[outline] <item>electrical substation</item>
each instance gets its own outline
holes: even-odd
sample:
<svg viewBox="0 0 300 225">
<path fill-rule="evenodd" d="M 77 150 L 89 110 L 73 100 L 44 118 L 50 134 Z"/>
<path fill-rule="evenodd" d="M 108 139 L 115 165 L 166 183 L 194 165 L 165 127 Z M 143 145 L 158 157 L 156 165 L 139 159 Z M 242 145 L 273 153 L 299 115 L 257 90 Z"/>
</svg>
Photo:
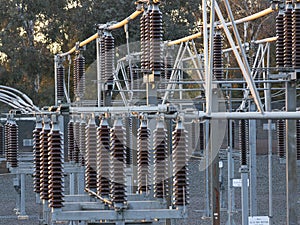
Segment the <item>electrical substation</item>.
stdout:
<svg viewBox="0 0 300 225">
<path fill-rule="evenodd" d="M 189 215 L 191 172 L 197 175 L 197 171 L 189 171 L 191 160 L 200 160 L 204 179 L 196 181 L 203 186 L 203 200 L 204 216 L 197 219 L 195 224 L 209 223 L 215 225 L 250 224 L 278 224 L 273 219 L 273 173 L 272 166 L 274 162 L 273 146 L 275 142 L 280 163 L 285 165 L 286 195 L 286 225 L 296 225 L 300 222 L 299 204 L 300 200 L 296 169 L 300 163 L 300 114 L 297 102 L 298 79 L 300 75 L 300 1 L 270 1 L 270 7 L 247 17 L 235 19 L 229 0 L 217 1 L 202 0 L 202 15 L 201 32 L 176 40 L 163 40 L 163 13 L 160 9 L 160 0 L 137 0 L 135 9 L 128 9 L 132 14 L 120 22 L 109 22 L 97 25 L 97 32 L 86 40 L 79 42 L 69 51 L 54 56 L 55 80 L 55 104 L 49 107 L 39 108 L 24 94 L 10 87 L 0 86 L 1 101 L 10 105 L 13 109 L 1 120 L 0 133 L 2 152 L 9 173 L 14 174 L 13 185 L 17 191 L 16 212 L 20 221 L 28 219 L 26 212 L 26 175 L 33 175 L 33 191 L 36 196 L 36 207 L 42 212 L 37 223 L 51 225 L 57 224 L 80 225 L 112 225 L 175 224 L 179 220 L 186 220 Z M 271 13 L 276 14 L 276 36 L 245 43 L 239 27 L 250 23 Z M 268 215 L 258 215 L 257 203 L 258 199 L 257 177 L 259 172 L 268 177 L 268 184 L 263 188 L 268 189 Z M 262 134 L 257 125 L 262 123 L 266 134 L 265 142 L 268 165 L 268 171 L 257 171 L 257 136 Z M 96 45 L 95 79 L 86 75 L 85 50 L 92 44 Z M 20 135 L 25 135 L 18 130 L 21 122 L 26 122 L 34 126 L 31 137 L 26 137 L 33 147 L 21 152 Z M 138 51 L 132 51 L 128 27 L 133 20 L 140 20 L 140 39 Z M 126 50 L 121 51 L 114 41 L 114 32 L 118 29 L 125 29 L 127 41 Z M 235 186 L 240 188 L 240 210 L 235 209 Z M 93 99 L 86 97 L 86 93 L 93 91 Z M 272 56 L 271 51 L 276 51 L 276 61 Z M 86 85 L 87 81 L 93 83 L 92 87 Z M 232 66 L 233 58 L 238 66 Z M 222 173 L 225 164 L 227 174 Z M 274 101 L 281 96 L 283 101 Z M 235 215 L 241 218 L 235 222 Z"/>
</svg>

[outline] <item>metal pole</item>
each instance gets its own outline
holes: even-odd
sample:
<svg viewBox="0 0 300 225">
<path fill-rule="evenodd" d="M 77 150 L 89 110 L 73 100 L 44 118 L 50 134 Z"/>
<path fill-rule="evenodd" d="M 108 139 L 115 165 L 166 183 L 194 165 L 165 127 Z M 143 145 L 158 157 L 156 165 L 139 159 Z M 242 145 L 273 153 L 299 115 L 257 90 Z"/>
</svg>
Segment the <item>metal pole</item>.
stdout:
<svg viewBox="0 0 300 225">
<path fill-rule="evenodd" d="M 209 135 L 210 125 L 209 120 L 206 120 L 205 127 L 205 169 L 206 167 L 205 174 L 205 180 L 206 198 L 206 217 L 210 217 L 211 216 L 210 203 L 209 178 L 209 146 Z"/>
<path fill-rule="evenodd" d="M 297 186 L 297 159 L 296 136 L 296 120 L 287 120 L 286 123 L 286 180 L 287 202 L 287 225 L 298 225 L 297 216 L 297 193 L 298 195 Z M 296 111 L 296 88 L 297 82 L 294 80 L 286 82 L 286 111 Z"/>
<path fill-rule="evenodd" d="M 248 225 L 248 210 L 249 212 L 248 205 L 248 166 L 246 165 L 242 165 L 240 170 L 241 174 L 242 184 L 242 191 L 241 195 L 242 201 L 242 225 Z"/>
<path fill-rule="evenodd" d="M 55 103 L 54 103 L 56 107 L 58 104 L 58 100 L 57 85 L 57 74 L 58 62 L 58 58 L 57 54 L 54 58 L 54 67 L 55 83 Z"/>
<path fill-rule="evenodd" d="M 273 174 L 272 157 L 272 120 L 268 120 L 268 167 L 269 187 L 269 212 L 270 224 L 272 224 L 273 210 L 273 202 L 272 200 L 273 196 L 273 192 L 272 188 L 273 184 L 272 179 Z M 271 101 L 271 83 L 264 83 L 265 89 L 266 87 L 265 94 L 265 108 L 268 113 L 272 110 Z M 271 44 L 267 43 L 267 68 L 271 67 L 270 66 L 270 45 Z M 269 79 L 269 70 L 267 70 L 264 74 L 264 78 L 265 80 Z"/>
<path fill-rule="evenodd" d="M 25 196 L 25 174 L 23 173 L 21 173 L 21 191 L 20 195 L 21 193 L 20 204 L 20 215 L 18 217 L 22 219 L 26 219 L 29 217 L 26 215 L 25 208 L 25 203 L 26 205 Z"/>
<path fill-rule="evenodd" d="M 253 216 L 257 216 L 257 191 L 256 193 L 257 185 L 257 176 L 256 159 L 257 161 L 256 152 L 256 120 L 249 120 L 249 141 L 250 161 L 250 215 Z M 255 106 L 253 103 L 249 103 L 251 104 L 250 109 L 251 111 L 255 111 Z"/>
</svg>

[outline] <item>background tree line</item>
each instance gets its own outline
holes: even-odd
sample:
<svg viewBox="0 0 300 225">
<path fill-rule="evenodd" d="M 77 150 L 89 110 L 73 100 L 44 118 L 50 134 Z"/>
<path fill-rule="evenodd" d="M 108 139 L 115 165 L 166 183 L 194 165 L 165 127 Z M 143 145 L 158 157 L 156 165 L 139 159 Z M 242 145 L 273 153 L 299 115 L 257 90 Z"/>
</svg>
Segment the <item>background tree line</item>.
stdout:
<svg viewBox="0 0 300 225">
<path fill-rule="evenodd" d="M 35 104 L 39 106 L 50 105 L 54 103 L 54 79 L 53 62 L 54 54 L 67 51 L 74 46 L 77 41 L 83 40 L 95 33 L 95 24 L 105 23 L 111 21 L 119 21 L 125 18 L 135 10 L 135 1 L 128 0 L 10 0 L 0 0 L 0 84 L 10 86 L 16 88 L 25 93 L 32 98 Z M 201 30 L 201 0 L 191 0 L 187 1 L 179 0 L 162 0 L 161 5 L 161 9 L 163 13 L 164 27 L 164 40 L 173 40 L 197 32 Z M 270 5 L 268 0 L 252 1 L 243 1 L 233 0 L 231 3 L 237 18 L 245 16 L 266 8 Z M 274 35 L 274 23 L 269 21 L 275 21 L 274 18 L 262 19 L 251 23 L 249 30 L 249 38 Z M 130 42 L 139 41 L 139 21 L 138 19 L 129 24 Z M 86 62 L 87 66 L 95 60 L 95 45 L 89 45 L 85 54 Z M 116 46 L 123 44 L 126 42 L 123 28 L 114 32 L 114 37 L 116 41 Z"/>
</svg>

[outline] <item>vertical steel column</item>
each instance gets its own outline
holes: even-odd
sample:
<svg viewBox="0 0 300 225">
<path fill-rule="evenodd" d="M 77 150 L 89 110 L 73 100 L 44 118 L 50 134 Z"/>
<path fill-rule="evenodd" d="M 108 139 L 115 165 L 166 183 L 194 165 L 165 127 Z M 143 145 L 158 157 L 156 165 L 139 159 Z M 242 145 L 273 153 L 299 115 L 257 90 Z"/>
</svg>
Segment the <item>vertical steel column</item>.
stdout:
<svg viewBox="0 0 300 225">
<path fill-rule="evenodd" d="M 249 142 L 250 162 L 250 215 L 253 216 L 257 216 L 257 173 L 256 162 L 257 158 L 256 153 L 256 120 L 249 120 Z M 251 102 L 250 109 L 251 112 L 254 112 L 256 109 L 255 105 Z"/>
<path fill-rule="evenodd" d="M 58 61 L 59 61 L 58 58 L 60 56 L 55 55 L 54 60 L 54 67 L 55 83 L 55 103 L 54 103 L 56 107 L 58 104 L 58 100 L 57 85 L 57 75 Z"/>
<path fill-rule="evenodd" d="M 297 217 L 298 212 L 296 211 L 297 207 L 297 159 L 296 136 L 296 120 L 287 120 L 286 123 L 286 180 L 287 202 L 287 225 L 294 225 L 298 224 Z M 291 112 L 296 111 L 296 87 L 297 83 L 294 79 L 286 82 L 286 111 Z"/>
<path fill-rule="evenodd" d="M 242 195 L 241 193 L 242 201 L 242 225 L 248 225 L 248 210 L 249 212 L 248 203 L 248 171 L 249 173 L 248 166 L 246 165 L 242 165 L 240 170 L 241 174 L 242 184 Z"/>
<path fill-rule="evenodd" d="M 25 184 L 26 186 L 25 180 L 25 176 L 27 176 L 23 173 L 22 172 L 20 176 L 21 178 L 21 184 L 20 182 L 21 187 L 21 191 L 20 195 L 21 193 L 20 202 L 20 215 L 17 217 L 20 219 L 28 219 L 28 216 L 26 214 L 25 208 L 26 203 L 25 198 L 26 193 L 25 192 Z"/>
</svg>

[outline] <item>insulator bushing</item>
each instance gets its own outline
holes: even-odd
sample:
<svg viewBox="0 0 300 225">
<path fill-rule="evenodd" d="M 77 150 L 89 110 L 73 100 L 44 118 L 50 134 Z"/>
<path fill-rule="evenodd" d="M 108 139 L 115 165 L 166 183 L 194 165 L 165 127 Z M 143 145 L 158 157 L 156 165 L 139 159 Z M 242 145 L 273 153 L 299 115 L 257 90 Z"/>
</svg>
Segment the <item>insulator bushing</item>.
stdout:
<svg viewBox="0 0 300 225">
<path fill-rule="evenodd" d="M 296 125 L 296 138 L 297 154 L 297 160 L 300 160 L 300 120 L 297 120 Z"/>
<path fill-rule="evenodd" d="M 3 124 L 0 123 L 0 155 L 3 156 L 5 155 L 5 136 L 4 138 L 5 133 L 5 129 L 3 125 Z"/>
<path fill-rule="evenodd" d="M 138 175 L 138 192 L 141 193 L 147 193 L 149 189 L 149 186 L 151 182 L 150 169 L 150 158 L 149 154 L 150 150 L 150 139 L 149 141 L 150 135 L 150 131 L 147 127 L 147 125 L 146 121 L 142 121 L 139 130 L 138 128 L 137 139 L 137 163 L 138 169 L 137 167 Z"/>
<path fill-rule="evenodd" d="M 49 200 L 49 193 L 48 195 L 49 187 L 49 158 L 48 139 L 48 135 L 50 132 L 50 123 L 49 118 L 45 117 L 43 122 L 43 126 L 42 130 L 40 134 L 40 153 L 41 153 L 40 157 L 41 161 L 40 174 L 40 195 L 41 199 L 45 200 Z"/>
<path fill-rule="evenodd" d="M 74 60 L 74 93 L 76 97 L 82 98 L 84 97 L 85 89 L 85 58 L 80 54 L 76 56 L 76 57 Z"/>
<path fill-rule="evenodd" d="M 224 78 L 223 67 L 223 38 L 220 32 L 216 32 L 216 34 L 214 35 L 214 39 L 213 58 L 213 74 L 216 80 L 221 80 Z"/>
<path fill-rule="evenodd" d="M 68 160 L 71 162 L 75 161 L 74 160 L 75 149 L 74 136 L 74 121 L 72 120 L 70 120 L 68 124 Z"/>
<path fill-rule="evenodd" d="M 63 199 L 64 195 L 63 190 L 64 192 L 64 177 L 63 162 L 64 164 L 63 155 L 63 139 L 57 124 L 53 122 L 52 127 L 52 128 L 48 136 L 49 168 L 49 187 L 48 185 L 49 191 L 48 189 L 49 197 L 49 206 L 52 208 L 62 208 L 64 200 Z"/>
<path fill-rule="evenodd" d="M 105 51 L 105 41 L 104 37 L 106 36 L 102 36 L 100 39 L 99 46 L 100 44 L 100 60 L 99 64 L 102 66 L 100 66 L 101 82 L 105 83 L 107 82 L 107 78 L 105 72 L 105 54 L 106 56 Z"/>
<path fill-rule="evenodd" d="M 18 167 L 18 126 L 14 120 L 11 120 L 9 125 L 9 129 L 8 146 L 8 158 L 7 162 L 10 163 L 11 167 Z"/>
<path fill-rule="evenodd" d="M 278 37 L 276 41 L 276 64 L 278 68 L 283 68 L 284 66 L 284 14 L 281 10 L 277 15 L 276 20 L 276 36 Z"/>
<path fill-rule="evenodd" d="M 284 13 L 284 67 L 288 68 L 292 68 L 293 66 L 293 15 L 292 17 L 293 8 L 291 4 L 288 4 Z"/>
<path fill-rule="evenodd" d="M 125 145 L 126 147 L 125 136 L 125 131 L 123 127 L 122 121 L 123 120 L 119 119 L 115 121 L 114 127 L 111 129 L 110 138 L 111 142 L 110 145 L 110 150 L 111 172 L 111 195 L 112 199 L 115 204 L 122 204 L 126 203 L 127 199 L 126 192 L 126 183 L 125 181 L 126 177 L 125 173 L 126 157 L 126 150 Z"/>
<path fill-rule="evenodd" d="M 85 174 L 86 188 L 91 189 L 96 189 L 97 187 L 97 127 L 94 118 L 91 118 L 86 128 L 86 144 L 85 165 Z"/>
<path fill-rule="evenodd" d="M 165 78 L 164 76 L 165 80 L 166 84 L 165 85 L 165 89 L 167 86 L 167 81 L 168 83 L 171 77 L 173 67 L 174 63 L 174 58 L 169 54 L 167 54 L 164 60 L 165 74 Z"/>
<path fill-rule="evenodd" d="M 141 17 L 140 20 L 140 35 L 141 51 L 141 70 L 144 71 L 145 69 L 145 63 L 146 59 L 145 50 L 146 41 L 145 40 L 145 32 L 146 26 L 145 28 L 146 19 L 146 15 L 147 11 L 145 11 Z"/>
<path fill-rule="evenodd" d="M 76 119 L 74 123 L 74 131 L 73 129 L 74 135 L 74 153 L 73 158 L 75 163 L 79 163 L 80 161 L 80 120 Z"/>
<path fill-rule="evenodd" d="M 154 4 L 152 9 L 150 12 L 150 42 L 150 70 L 156 74 L 157 75 L 161 75 L 162 68 L 163 62 L 163 47 L 162 49 L 163 39 L 162 17 L 162 14 L 157 4 Z"/>
<path fill-rule="evenodd" d="M 173 173 L 173 202 L 175 206 L 183 206 L 189 204 L 189 191 L 188 172 L 187 153 L 188 149 L 187 138 L 187 133 L 185 130 L 181 121 L 178 121 L 175 129 L 172 134 L 172 151 Z"/>
<path fill-rule="evenodd" d="M 202 151 L 204 151 L 206 145 L 205 142 L 205 127 L 203 122 L 200 122 L 199 127 L 199 149 Z"/>
<path fill-rule="evenodd" d="M 33 132 L 33 145 L 34 163 L 34 172 L 33 176 L 34 186 L 34 192 L 39 193 L 40 193 L 41 189 L 40 176 L 41 178 L 41 152 L 40 137 L 42 130 L 42 120 L 41 122 L 40 118 L 37 118 L 36 126 Z"/>
<path fill-rule="evenodd" d="M 123 120 L 124 130 L 125 128 L 126 140 L 126 165 L 129 166 L 132 164 L 132 146 L 133 136 L 132 119 L 134 118 L 130 117 L 125 117 Z"/>
<path fill-rule="evenodd" d="M 103 118 L 98 129 L 97 130 L 97 194 L 101 196 L 109 196 L 110 192 L 110 128 L 107 119 Z"/>
<path fill-rule="evenodd" d="M 114 60 L 115 52 L 114 39 L 112 35 L 108 35 L 104 37 L 105 51 L 105 76 L 107 80 L 108 83 L 113 83 L 114 75 Z"/>
<path fill-rule="evenodd" d="M 164 124 L 162 120 L 159 120 L 156 129 L 154 130 L 153 137 L 154 143 L 153 141 L 154 157 L 154 194 L 156 198 L 165 198 L 168 192 L 168 169 L 169 163 L 168 155 L 169 157 L 168 151 L 167 130 L 164 128 Z"/>
<path fill-rule="evenodd" d="M 144 66 L 143 71 L 144 73 L 148 73 L 150 69 L 150 53 L 151 43 L 150 36 L 151 32 L 150 17 L 150 13 L 152 9 L 152 5 L 149 5 L 148 9 L 144 15 Z"/>
<path fill-rule="evenodd" d="M 286 155 L 285 144 L 286 146 L 286 138 L 285 132 L 286 134 L 285 120 L 277 120 L 277 149 L 279 158 L 284 159 Z"/>
<path fill-rule="evenodd" d="M 79 164 L 80 162 L 81 166 L 85 166 L 85 161 L 84 157 L 85 159 L 86 145 L 86 137 L 85 139 L 86 131 L 86 125 L 87 125 L 84 119 L 82 119 L 80 123 L 79 130 Z"/>
<path fill-rule="evenodd" d="M 10 122 L 8 121 L 7 121 L 4 126 L 4 128 L 5 138 L 4 136 L 5 141 L 4 139 L 5 143 L 4 147 L 5 153 L 5 158 L 8 162 L 8 154 L 9 138 L 9 126 Z"/>
<path fill-rule="evenodd" d="M 64 66 L 61 64 L 59 65 L 58 65 L 56 73 L 57 75 L 56 85 L 57 91 L 56 89 L 57 95 L 57 100 L 59 101 L 63 101 L 64 97 L 64 84 L 65 70 Z"/>
<path fill-rule="evenodd" d="M 248 165 L 248 161 L 249 145 L 249 137 L 248 124 L 248 120 L 245 120 L 243 119 L 239 121 L 239 145 L 241 153 L 240 157 L 241 163 L 241 165 Z"/>
<path fill-rule="evenodd" d="M 300 69 L 300 31 L 300 7 L 299 3 L 297 3 L 294 10 L 293 11 L 293 68 L 296 69 Z"/>
</svg>

